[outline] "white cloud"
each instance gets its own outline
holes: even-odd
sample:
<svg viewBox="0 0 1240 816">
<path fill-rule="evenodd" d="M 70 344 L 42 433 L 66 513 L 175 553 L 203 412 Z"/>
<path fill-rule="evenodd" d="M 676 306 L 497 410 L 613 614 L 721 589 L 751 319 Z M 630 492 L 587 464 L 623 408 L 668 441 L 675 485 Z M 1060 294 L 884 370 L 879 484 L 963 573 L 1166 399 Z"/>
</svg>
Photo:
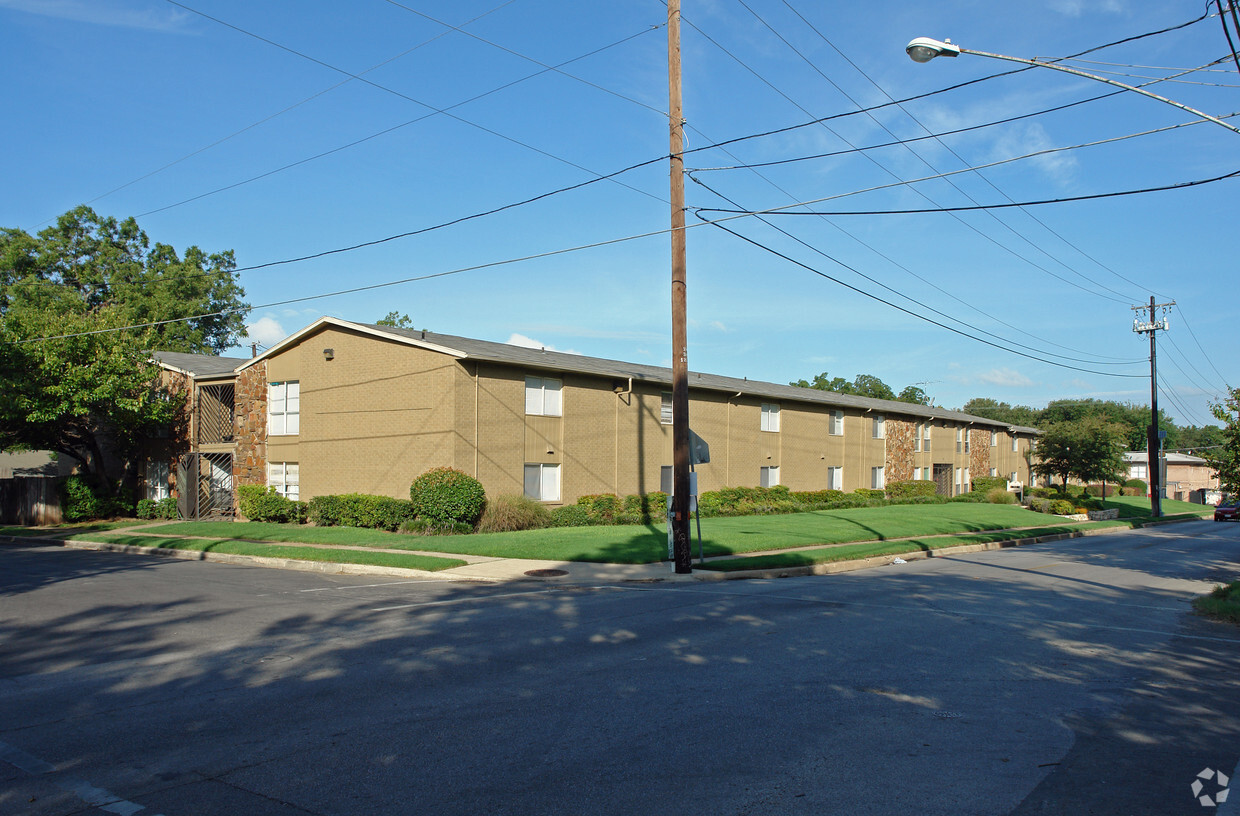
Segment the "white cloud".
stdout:
<svg viewBox="0 0 1240 816">
<path fill-rule="evenodd" d="M 518 333 L 513 333 L 505 343 L 516 346 L 537 349 L 542 349 L 572 354 L 580 354 L 580 352 L 567 349 L 558 349 L 553 346 Z"/>
<path fill-rule="evenodd" d="M 1007 368 L 998 368 L 978 375 L 976 379 L 980 382 L 992 385 L 1011 387 L 1027 387 L 1036 384 L 1030 378 L 1014 370 Z"/>
<path fill-rule="evenodd" d="M 186 12 L 152 8 L 141 9 L 132 7 L 126 8 L 120 3 L 103 0 L 0 0 L 0 7 L 32 14 L 77 22 L 154 31 L 176 32 L 185 30 L 191 15 Z"/>
<path fill-rule="evenodd" d="M 289 334 L 276 319 L 269 316 L 265 316 L 247 326 L 247 336 L 252 341 L 269 348 L 284 339 Z"/>
<path fill-rule="evenodd" d="M 1107 13 L 1118 13 L 1123 11 L 1123 4 L 1118 0 L 1103 0 L 1099 3 L 1093 4 L 1088 3 L 1084 0 L 1054 0 L 1048 5 L 1051 9 L 1069 17 L 1079 17 L 1088 11 L 1099 11 Z M 1095 8 L 1086 8 L 1092 4 Z"/>
</svg>

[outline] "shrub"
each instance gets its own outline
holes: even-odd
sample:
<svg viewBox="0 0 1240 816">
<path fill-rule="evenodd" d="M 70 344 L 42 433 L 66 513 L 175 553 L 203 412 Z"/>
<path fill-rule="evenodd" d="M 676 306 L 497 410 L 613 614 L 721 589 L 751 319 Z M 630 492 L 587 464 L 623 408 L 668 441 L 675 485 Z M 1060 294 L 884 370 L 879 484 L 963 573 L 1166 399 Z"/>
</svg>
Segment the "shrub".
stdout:
<svg viewBox="0 0 1240 816">
<path fill-rule="evenodd" d="M 985 494 L 989 494 L 989 491 L 995 488 L 1001 488 L 1006 490 L 1008 480 L 1004 477 L 998 476 L 979 476 L 972 479 L 972 490 Z"/>
<path fill-rule="evenodd" d="M 177 499 L 170 496 L 159 500 L 156 504 L 155 511 L 155 517 L 159 519 L 177 519 L 179 514 Z"/>
<path fill-rule="evenodd" d="M 591 526 L 590 514 L 586 508 L 580 505 L 565 505 L 550 512 L 552 527 L 568 527 Z"/>
<path fill-rule="evenodd" d="M 936 482 L 924 480 L 909 480 L 907 481 L 896 481 L 887 485 L 885 492 L 887 497 L 896 501 L 933 496 L 936 492 Z"/>
<path fill-rule="evenodd" d="M 543 504 L 527 496 L 514 494 L 496 496 L 493 500 L 488 501 L 478 525 L 478 532 L 503 532 L 542 528 L 551 525 L 551 513 Z"/>
<path fill-rule="evenodd" d="M 156 501 L 149 499 L 143 499 L 138 501 L 135 510 L 137 518 L 142 519 L 152 519 L 156 518 Z"/>
<path fill-rule="evenodd" d="M 982 503 L 988 501 L 987 494 L 974 490 L 961 493 L 951 497 L 948 501 L 955 502 L 963 502 Z"/>
<path fill-rule="evenodd" d="M 1072 502 L 1062 499 L 1055 499 L 1050 501 L 1051 513 L 1058 515 L 1069 515 L 1074 513 L 1075 509 Z"/>
<path fill-rule="evenodd" d="M 334 495 L 316 496 L 309 502 L 309 517 L 318 526 L 344 526 L 397 531 L 404 522 L 414 519 L 413 502 L 388 497 L 363 494 Z"/>
<path fill-rule="evenodd" d="M 801 491 L 790 493 L 792 499 L 806 505 L 816 504 L 820 504 L 839 500 L 847 495 L 842 491 L 830 489 L 825 490 L 811 491 Z"/>
<path fill-rule="evenodd" d="M 1035 497 L 1044 498 L 1049 498 L 1056 494 L 1056 490 L 1048 487 L 1031 487 L 1026 490 L 1027 494 Z"/>
<path fill-rule="evenodd" d="M 614 523 L 615 516 L 622 511 L 622 503 L 618 496 L 611 494 L 594 494 L 580 496 L 577 501 L 577 505 L 585 507 L 591 518 L 592 523 L 608 525 Z"/>
<path fill-rule="evenodd" d="M 484 488 L 478 480 L 459 470 L 447 467 L 439 467 L 427 471 L 416 478 L 409 489 L 415 515 L 431 522 L 458 522 L 472 525 L 476 524 L 485 509 L 486 499 Z"/>
<path fill-rule="evenodd" d="M 878 489 L 860 488 L 854 491 L 855 495 L 864 497 L 870 499 L 884 499 L 886 494 L 884 490 Z"/>
<path fill-rule="evenodd" d="M 1016 495 L 1005 488 L 997 487 L 993 487 L 986 491 L 986 499 L 989 503 L 996 504 L 1014 504 L 1017 502 Z"/>
<path fill-rule="evenodd" d="M 275 488 L 261 485 L 241 485 L 237 487 L 238 504 L 241 514 L 252 521 L 282 523 L 294 522 L 301 523 L 306 520 L 306 504 L 286 498 L 276 492 Z"/>
<path fill-rule="evenodd" d="M 68 522 L 75 522 L 103 518 L 111 515 L 114 508 L 113 502 L 106 497 L 99 496 L 87 480 L 79 475 L 71 475 L 61 482 L 60 487 L 63 519 Z"/>
<path fill-rule="evenodd" d="M 1052 512 L 1051 501 L 1050 499 L 1038 497 L 1030 499 L 1029 509 L 1042 513 L 1050 514 Z"/>
<path fill-rule="evenodd" d="M 1126 495 L 1144 496 L 1148 494 L 1149 490 L 1147 483 L 1139 479 L 1129 479 L 1123 483 L 1125 488 L 1137 491 Z"/>
</svg>

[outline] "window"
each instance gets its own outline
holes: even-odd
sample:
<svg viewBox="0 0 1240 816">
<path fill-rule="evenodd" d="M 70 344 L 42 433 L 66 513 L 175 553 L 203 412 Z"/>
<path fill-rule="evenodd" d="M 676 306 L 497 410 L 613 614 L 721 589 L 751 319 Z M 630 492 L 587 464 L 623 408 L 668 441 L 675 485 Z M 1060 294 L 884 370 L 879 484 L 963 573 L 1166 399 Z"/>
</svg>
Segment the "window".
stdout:
<svg viewBox="0 0 1240 816">
<path fill-rule="evenodd" d="M 1130 478 L 1144 480 L 1147 478 L 1147 464 L 1134 464 L 1130 466 Z"/>
<path fill-rule="evenodd" d="M 877 439 L 885 438 L 885 418 L 881 415 L 876 415 L 873 417 L 872 430 L 872 438 Z"/>
<path fill-rule="evenodd" d="M 830 419 L 829 432 L 830 435 L 843 435 L 844 413 L 842 410 L 835 410 L 832 414 Z"/>
<path fill-rule="evenodd" d="M 871 489 L 885 489 L 885 484 L 884 467 L 880 466 L 871 468 Z"/>
<path fill-rule="evenodd" d="M 1018 452 L 1018 439 L 1014 434 L 1011 438 L 1011 452 Z"/>
<path fill-rule="evenodd" d="M 989 476 L 992 477 L 996 477 L 997 475 L 997 469 L 993 467 L 989 469 Z"/>
<path fill-rule="evenodd" d="M 169 484 L 169 464 L 167 460 L 155 461 L 146 462 L 145 491 L 145 498 L 158 501 L 171 496 Z"/>
<path fill-rule="evenodd" d="M 843 477 L 842 475 L 843 467 L 828 467 L 828 489 L 843 491 Z"/>
<path fill-rule="evenodd" d="M 932 469 L 929 467 L 925 467 L 921 469 L 922 475 L 922 480 L 931 481 L 933 477 L 932 474 Z"/>
<path fill-rule="evenodd" d="M 998 434 L 992 431 L 990 433 L 990 447 L 998 447 Z"/>
<path fill-rule="evenodd" d="M 963 480 L 962 484 L 965 492 L 969 491 L 971 488 L 971 482 L 970 469 L 967 467 L 963 469 Z"/>
<path fill-rule="evenodd" d="M 525 411 L 526 415 L 562 416 L 562 384 L 560 379 L 528 376 L 525 379 L 526 400 Z"/>
<path fill-rule="evenodd" d="M 971 430 L 964 430 L 964 453 L 968 454 L 970 452 L 971 434 Z"/>
<path fill-rule="evenodd" d="M 1010 482 L 1018 482 L 1018 475 L 1016 471 L 1012 471 L 1009 475 L 1008 480 Z"/>
<path fill-rule="evenodd" d="M 959 453 L 962 451 L 964 443 L 963 441 L 964 437 L 964 430 L 960 428 L 957 428 L 956 433 L 956 452 Z M 956 483 L 960 483 L 958 479 Z"/>
<path fill-rule="evenodd" d="M 924 436 L 922 450 L 925 452 L 930 452 L 931 448 L 931 430 L 932 426 L 930 423 L 926 423 L 924 427 Z"/>
<path fill-rule="evenodd" d="M 964 492 L 961 487 L 962 483 L 962 468 L 955 468 L 955 492 L 958 493 Z"/>
<path fill-rule="evenodd" d="M 292 500 L 299 500 L 299 463 L 278 462 L 280 463 L 268 463 L 268 485 L 274 488 L 278 494 Z"/>
<path fill-rule="evenodd" d="M 765 488 L 779 485 L 779 466 L 763 466 L 760 470 L 760 486 Z"/>
<path fill-rule="evenodd" d="M 671 392 L 661 392 L 660 419 L 660 424 L 669 425 L 673 424 L 673 396 Z"/>
<path fill-rule="evenodd" d="M 761 408 L 761 430 L 769 432 L 778 432 L 780 429 L 780 408 L 779 404 L 762 403 Z"/>
<path fill-rule="evenodd" d="M 919 423 L 915 429 L 914 448 L 914 452 L 922 452 L 923 425 Z"/>
<path fill-rule="evenodd" d="M 269 435 L 299 435 L 299 381 L 270 382 L 268 393 L 268 408 L 269 414 L 268 431 Z"/>
<path fill-rule="evenodd" d="M 670 496 L 674 491 L 674 466 L 662 466 L 660 476 L 660 491 Z"/>
<path fill-rule="evenodd" d="M 560 500 L 560 464 L 525 464 L 524 469 L 524 492 L 526 496 L 539 501 L 552 502 Z"/>
</svg>

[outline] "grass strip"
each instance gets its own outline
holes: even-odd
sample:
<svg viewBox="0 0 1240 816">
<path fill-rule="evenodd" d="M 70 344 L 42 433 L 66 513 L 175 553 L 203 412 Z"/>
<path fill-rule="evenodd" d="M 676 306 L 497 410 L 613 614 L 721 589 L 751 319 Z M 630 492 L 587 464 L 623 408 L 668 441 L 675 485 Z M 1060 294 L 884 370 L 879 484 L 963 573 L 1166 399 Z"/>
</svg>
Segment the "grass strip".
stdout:
<svg viewBox="0 0 1240 816">
<path fill-rule="evenodd" d="M 1192 605 L 1200 613 L 1206 616 L 1233 623 L 1240 624 L 1240 581 L 1234 581 L 1226 586 L 1217 586 L 1210 594 L 1193 599 Z"/>
<path fill-rule="evenodd" d="M 457 559 L 402 553 L 306 547 L 239 541 L 226 541 L 197 538 L 161 537 L 146 535 L 106 534 L 91 533 L 72 536 L 74 540 L 170 550 L 217 553 L 321 562 L 369 565 L 435 571 L 464 566 L 467 562 Z"/>
<path fill-rule="evenodd" d="M 877 541 L 738 558 L 717 560 L 694 566 L 698 568 L 725 572 L 751 570 L 778 569 L 863 559 L 877 556 L 924 552 L 971 544 L 999 542 L 1076 532 L 1088 529 L 1131 528 L 1133 524 L 1123 521 L 1102 521 L 1082 524 L 1050 526 L 1020 530 L 1010 530 L 976 534 L 905 539 L 893 541 Z"/>
<path fill-rule="evenodd" d="M 111 521 L 101 521 L 79 524 L 71 524 L 54 527 L 38 527 L 0 526 L 0 536 L 5 536 L 21 538 L 32 537 L 47 537 L 60 539 L 70 535 L 91 532 L 96 532 L 149 525 L 155 523 L 148 520 L 122 519 Z"/>
</svg>

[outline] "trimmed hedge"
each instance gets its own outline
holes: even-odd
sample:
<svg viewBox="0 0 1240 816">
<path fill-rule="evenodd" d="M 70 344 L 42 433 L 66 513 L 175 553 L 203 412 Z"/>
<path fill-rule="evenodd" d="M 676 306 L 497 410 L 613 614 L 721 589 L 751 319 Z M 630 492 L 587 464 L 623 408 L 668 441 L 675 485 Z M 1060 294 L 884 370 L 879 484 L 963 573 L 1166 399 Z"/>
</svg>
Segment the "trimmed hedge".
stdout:
<svg viewBox="0 0 1240 816">
<path fill-rule="evenodd" d="M 237 486 L 238 506 L 241 514 L 252 521 L 282 523 L 295 522 L 304 524 L 307 514 L 305 503 L 293 501 L 277 493 L 274 487 L 250 484 Z"/>
<path fill-rule="evenodd" d="M 980 476 L 972 478 L 972 491 L 987 494 L 993 489 L 998 488 L 1006 490 L 1008 480 L 1004 477 L 994 476 Z"/>
<path fill-rule="evenodd" d="M 136 515 L 139 519 L 155 519 L 174 520 L 179 516 L 176 497 L 167 497 L 160 500 L 143 499 L 138 501 L 135 509 Z"/>
<path fill-rule="evenodd" d="M 318 495 L 309 501 L 309 518 L 317 526 L 344 526 L 397 531 L 405 523 L 413 520 L 415 516 L 412 503 L 408 501 L 389 497 L 363 494 Z"/>
<path fill-rule="evenodd" d="M 935 482 L 926 480 L 909 480 L 907 481 L 895 481 L 886 486 L 886 496 L 891 499 L 898 500 L 929 497 L 936 495 L 937 486 Z"/>
<path fill-rule="evenodd" d="M 480 482 L 462 471 L 448 467 L 439 467 L 427 471 L 416 478 L 410 487 L 410 496 L 415 514 L 426 521 L 439 524 L 456 523 L 475 525 L 483 514 L 486 503 L 485 490 Z"/>
</svg>

